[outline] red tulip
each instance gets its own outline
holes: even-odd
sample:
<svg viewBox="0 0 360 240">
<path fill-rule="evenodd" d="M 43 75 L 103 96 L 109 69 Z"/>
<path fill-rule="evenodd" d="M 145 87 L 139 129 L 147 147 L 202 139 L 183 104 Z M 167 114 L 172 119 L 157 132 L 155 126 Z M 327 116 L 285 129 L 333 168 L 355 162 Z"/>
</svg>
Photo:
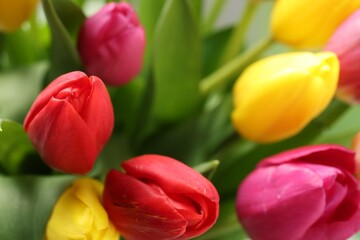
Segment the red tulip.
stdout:
<svg viewBox="0 0 360 240">
<path fill-rule="evenodd" d="M 209 181 L 196 171 L 182 163 L 169 157 L 154 155 L 143 155 L 124 162 L 123 161 L 122 166 L 126 173 L 123 173 L 112 169 L 107 176 L 105 186 L 103 198 L 104 206 L 115 226 L 127 240 L 143 240 L 154 239 L 158 240 L 167 239 L 189 239 L 197 236 L 208 230 L 215 222 L 218 216 L 219 210 L 219 197 L 215 188 Z"/>
<path fill-rule="evenodd" d="M 91 170 L 97 156 L 108 140 L 112 132 L 114 121 L 114 117 L 112 105 L 109 95 L 105 86 L 101 80 L 94 76 L 88 77 L 83 73 L 78 71 L 65 74 L 59 77 L 52 82 L 39 94 L 28 113 L 24 122 L 24 127 L 31 141 L 45 162 L 53 168 L 63 172 L 83 174 Z"/>
<path fill-rule="evenodd" d="M 282 153 L 263 160 L 251 174 L 243 181 L 238 190 L 236 204 L 238 217 L 252 240 L 277 240 L 281 239 L 294 240 L 320 239 L 339 240 L 346 239 L 360 230 L 360 192 L 358 183 L 354 176 L 355 166 L 354 153 L 340 146 L 332 145 L 320 145 L 300 148 Z"/>
<path fill-rule="evenodd" d="M 145 33 L 143 28 L 140 24 L 137 16 L 130 4 L 124 2 L 119 3 L 108 3 L 94 15 L 85 20 L 80 31 L 78 41 L 78 49 L 82 60 L 86 68 L 87 73 L 99 76 L 105 83 L 113 85 L 122 85 L 133 79 L 141 71 L 143 57 L 145 48 Z"/>
<path fill-rule="evenodd" d="M 360 8 L 350 16 L 336 31 L 331 38 L 326 47 L 326 50 L 334 52 L 338 57 L 340 64 L 340 73 L 338 87 L 338 97 L 350 103 L 355 103 L 360 104 L 360 66 L 359 68 L 360 60 Z"/>
</svg>

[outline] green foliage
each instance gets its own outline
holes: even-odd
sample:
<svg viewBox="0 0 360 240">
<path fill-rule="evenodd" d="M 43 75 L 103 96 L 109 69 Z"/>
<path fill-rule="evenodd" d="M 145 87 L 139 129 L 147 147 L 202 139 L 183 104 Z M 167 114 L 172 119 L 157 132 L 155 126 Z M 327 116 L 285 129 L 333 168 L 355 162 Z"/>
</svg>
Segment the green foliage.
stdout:
<svg viewBox="0 0 360 240">
<path fill-rule="evenodd" d="M 44 239 L 44 233 L 47 222 L 56 201 L 65 188 L 74 180 L 74 176 L 58 176 L 46 177 L 30 176 L 8 177 L 0 175 L 0 223 L 0 239 L 23 240 L 23 239 L 32 240 Z"/>
<path fill-rule="evenodd" d="M 81 69 L 80 59 L 76 47 L 75 40 L 71 36 L 70 32 L 75 32 L 83 21 L 85 17 L 81 10 L 76 4 L 74 4 L 69 0 L 43 0 L 42 2 L 43 6 L 51 32 L 51 53 L 50 59 L 51 65 L 48 77 L 45 84 L 47 84 L 60 75 L 72 71 Z M 65 10 L 76 14 L 69 14 L 68 12 L 64 12 Z"/>
<path fill-rule="evenodd" d="M 201 76 L 201 46 L 199 30 L 195 22 L 191 8 L 186 1 L 168 0 L 165 5 L 158 21 L 154 37 L 153 67 L 154 71 L 155 87 L 153 111 L 153 115 L 156 120 L 160 122 L 175 122 L 183 119 L 193 113 L 199 105 L 200 99 L 198 84 Z"/>
<path fill-rule="evenodd" d="M 11 121 L 5 120 L 0 120 L 0 165 L 3 169 L 4 172 L 14 174 L 19 172 L 21 165 L 28 155 L 33 154 L 34 150 L 28 138 L 26 133 L 21 125 L 17 123 Z"/>
<path fill-rule="evenodd" d="M 30 107 L 33 101 L 41 89 L 41 82 L 44 76 L 47 64 L 43 62 L 39 62 L 36 64 L 29 65 L 25 67 L 19 67 L 7 70 L 0 73 L 0 118 L 6 118 L 22 122 L 24 118 L 26 113 Z"/>
</svg>

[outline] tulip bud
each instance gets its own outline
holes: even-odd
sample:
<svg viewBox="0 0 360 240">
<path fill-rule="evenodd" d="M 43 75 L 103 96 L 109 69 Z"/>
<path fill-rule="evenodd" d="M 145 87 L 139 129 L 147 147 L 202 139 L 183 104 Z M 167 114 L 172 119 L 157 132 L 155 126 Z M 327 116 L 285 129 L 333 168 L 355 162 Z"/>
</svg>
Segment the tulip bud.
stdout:
<svg viewBox="0 0 360 240">
<path fill-rule="evenodd" d="M 61 240 L 84 239 L 119 240 L 119 234 L 109 219 L 107 214 L 102 205 L 102 200 L 103 184 L 97 180 L 84 178 L 76 180 L 60 197 L 55 205 L 47 225 L 46 232 L 46 240 Z"/>
<path fill-rule="evenodd" d="M 123 2 L 119 3 L 108 3 L 94 15 L 85 20 L 80 31 L 78 41 L 78 49 L 82 60 L 86 68 L 86 72 L 100 77 L 106 83 L 112 85 L 121 85 L 125 84 L 135 77 L 140 72 L 145 48 L 145 33 L 143 28 L 140 24 L 137 15 L 131 6 L 128 3 Z"/>
<path fill-rule="evenodd" d="M 353 175 L 355 170 L 354 152 L 340 146 L 332 145 L 319 145 L 299 148 L 276 155 L 263 160 L 257 167 L 239 186 L 236 202 L 237 214 L 244 228 L 252 240 L 267 239 L 284 239 L 295 240 L 318 239 L 347 239 L 360 230 L 360 192 L 357 181 Z"/>
<path fill-rule="evenodd" d="M 332 98 L 335 92 L 338 79 L 339 66 L 335 54 L 328 52 L 324 52 L 315 54 L 306 52 L 298 52 L 296 53 L 288 53 L 271 56 L 254 63 L 248 67 L 240 77 L 235 84 L 233 92 L 234 109 L 231 116 L 233 124 L 238 132 L 245 137 L 254 141 L 264 143 L 278 141 L 294 135 L 303 129 L 308 123 L 325 109 Z"/>
<path fill-rule="evenodd" d="M 143 155 L 124 162 L 123 161 L 122 166 L 127 173 L 123 173 L 115 170 L 110 171 L 106 179 L 103 199 L 105 208 L 115 226 L 127 240 L 143 240 L 154 239 L 158 240 L 167 239 L 189 239 L 198 236 L 208 230 L 215 222 L 218 216 L 219 210 L 219 196 L 214 186 L 205 178 L 199 173 L 182 163 L 172 158 L 158 155 Z"/>
<path fill-rule="evenodd" d="M 109 95 L 105 86 L 101 80 L 94 76 L 88 77 L 83 73 L 78 71 L 65 74 L 59 77 L 52 82 L 39 94 L 28 113 L 24 122 L 24 127 L 31 141 L 45 162 L 50 166 L 62 172 L 83 174 L 91 170 L 97 156 L 108 140 L 112 132 L 114 121 L 114 115 L 111 101 Z"/>
<path fill-rule="evenodd" d="M 333 52 L 338 56 L 340 64 L 340 74 L 337 93 L 337 96 L 343 100 L 349 103 L 353 103 L 360 104 L 360 66 L 359 68 L 360 60 L 360 10 L 358 10 L 345 21 L 336 31 L 331 38 L 327 45 L 325 49 Z"/>
<path fill-rule="evenodd" d="M 9 32 L 14 31 L 19 28 L 22 23 L 29 18 L 31 14 L 35 8 L 38 2 L 38 0 L 14 0 L 8 1 L 2 0 L 4 1 L 0 1 L 0 32 Z"/>
<path fill-rule="evenodd" d="M 271 19 L 271 29 L 274 36 L 277 40 L 297 48 L 311 48 L 323 46 L 340 24 L 353 12 L 360 7 L 360 0 L 341 0 L 341 4 L 338 0 L 318 0 L 314 1 L 310 0 L 277 0 L 274 4 Z"/>
</svg>

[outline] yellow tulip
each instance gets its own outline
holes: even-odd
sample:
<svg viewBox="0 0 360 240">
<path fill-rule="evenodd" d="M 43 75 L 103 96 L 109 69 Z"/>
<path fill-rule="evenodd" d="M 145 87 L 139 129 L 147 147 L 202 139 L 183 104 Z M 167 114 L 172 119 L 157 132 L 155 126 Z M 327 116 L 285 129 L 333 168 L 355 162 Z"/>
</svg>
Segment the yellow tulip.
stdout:
<svg viewBox="0 0 360 240">
<path fill-rule="evenodd" d="M 280 0 L 274 2 L 271 19 L 271 29 L 275 39 L 297 48 L 311 48 L 323 46 L 340 24 L 353 12 L 360 7 L 360 0 Z"/>
<path fill-rule="evenodd" d="M 38 2 L 38 0 L 0 0 L 0 32 L 10 32 L 15 30 L 20 27 L 20 26 L 24 21 L 28 19 L 36 6 Z"/>
<path fill-rule="evenodd" d="M 54 208 L 46 229 L 46 240 L 97 240 L 119 240 L 119 234 L 110 221 L 107 214 L 102 205 L 102 200 L 103 184 L 97 180 L 84 178 L 75 181 L 60 197 Z"/>
<path fill-rule="evenodd" d="M 315 53 L 305 52 L 297 52 L 274 55 L 256 62 L 249 66 L 239 78 L 235 84 L 233 92 L 234 109 L 231 116 L 233 124 L 237 131 L 246 138 L 258 142 L 264 143 L 278 141 L 294 135 L 300 131 L 314 118 L 326 108 L 335 93 L 338 80 L 339 70 L 339 62 L 335 54 L 328 52 Z"/>
</svg>

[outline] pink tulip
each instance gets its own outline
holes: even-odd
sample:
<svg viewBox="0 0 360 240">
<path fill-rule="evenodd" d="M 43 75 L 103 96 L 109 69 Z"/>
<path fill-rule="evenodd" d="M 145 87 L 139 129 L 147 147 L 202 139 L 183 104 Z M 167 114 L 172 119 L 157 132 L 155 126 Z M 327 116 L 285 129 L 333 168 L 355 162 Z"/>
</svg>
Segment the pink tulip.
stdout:
<svg viewBox="0 0 360 240">
<path fill-rule="evenodd" d="M 52 82 L 39 94 L 28 113 L 24 122 L 24 127 L 31 141 L 45 162 L 53 168 L 63 172 L 83 174 L 91 170 L 97 156 L 108 140 L 112 132 L 114 121 L 114 117 L 112 105 L 108 92 L 103 82 L 95 76 L 87 77 L 84 73 L 76 71 L 65 74 L 59 77 Z"/>
<path fill-rule="evenodd" d="M 145 46 L 145 33 L 143 28 L 140 24 L 137 16 L 130 4 L 124 2 L 119 3 L 108 3 L 94 15 L 85 20 L 80 31 L 78 41 L 78 49 L 82 60 L 86 68 L 86 72 L 100 77 L 106 83 L 112 85 L 121 85 L 125 84 L 134 78 L 141 70 Z"/>
<path fill-rule="evenodd" d="M 215 222 L 218 216 L 219 210 L 219 197 L 215 188 L 209 181 L 196 171 L 182 163 L 172 158 L 158 155 L 143 155 L 129 160 L 122 163 L 122 167 L 127 173 L 123 173 L 115 170 L 110 171 L 106 179 L 103 198 L 104 206 L 115 226 L 127 240 L 145 240 L 154 239 L 158 240 L 167 239 L 189 239 L 197 236 L 208 230 Z"/>
<path fill-rule="evenodd" d="M 360 193 L 359 186 L 354 176 L 355 166 L 354 153 L 340 146 L 332 145 L 319 145 L 299 148 L 276 155 L 263 160 L 251 174 L 243 181 L 238 190 L 236 204 L 238 217 L 252 240 L 300 240 L 314 239 L 341 240 L 346 239 L 360 230 Z"/>
<path fill-rule="evenodd" d="M 338 28 L 329 41 L 326 47 L 326 50 L 336 53 L 340 62 L 340 74 L 338 86 L 338 97 L 350 103 L 355 103 L 360 104 L 360 35 L 360 9 L 354 13 Z"/>
</svg>

